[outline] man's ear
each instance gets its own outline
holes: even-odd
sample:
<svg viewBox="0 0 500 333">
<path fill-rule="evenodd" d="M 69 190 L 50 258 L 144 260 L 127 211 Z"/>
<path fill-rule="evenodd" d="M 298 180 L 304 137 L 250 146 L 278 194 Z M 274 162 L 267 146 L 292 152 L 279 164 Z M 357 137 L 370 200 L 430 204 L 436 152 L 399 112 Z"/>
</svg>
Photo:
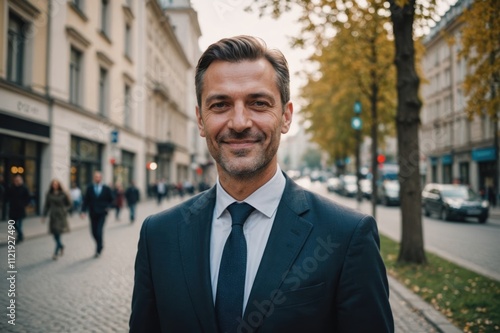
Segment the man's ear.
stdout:
<svg viewBox="0 0 500 333">
<path fill-rule="evenodd" d="M 292 122 L 293 110 L 293 105 L 291 101 L 290 101 L 286 103 L 282 117 L 283 121 L 281 128 L 281 133 L 284 134 L 288 132 L 290 128 Z"/>
<path fill-rule="evenodd" d="M 207 136 L 206 135 L 205 133 L 203 121 L 201 116 L 201 112 L 199 106 L 196 106 L 196 114 L 198 127 L 200 136 L 203 137 Z"/>
</svg>

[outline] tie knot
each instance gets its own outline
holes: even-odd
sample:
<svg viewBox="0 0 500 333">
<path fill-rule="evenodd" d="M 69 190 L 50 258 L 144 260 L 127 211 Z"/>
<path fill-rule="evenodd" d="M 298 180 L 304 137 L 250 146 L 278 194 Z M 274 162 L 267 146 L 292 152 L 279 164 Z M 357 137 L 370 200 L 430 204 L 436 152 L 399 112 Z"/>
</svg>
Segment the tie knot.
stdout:
<svg viewBox="0 0 500 333">
<path fill-rule="evenodd" d="M 242 226 L 248 217 L 252 212 L 255 208 L 246 203 L 238 203 L 236 202 L 227 207 L 232 219 L 232 226 L 237 225 L 238 225 Z"/>
</svg>

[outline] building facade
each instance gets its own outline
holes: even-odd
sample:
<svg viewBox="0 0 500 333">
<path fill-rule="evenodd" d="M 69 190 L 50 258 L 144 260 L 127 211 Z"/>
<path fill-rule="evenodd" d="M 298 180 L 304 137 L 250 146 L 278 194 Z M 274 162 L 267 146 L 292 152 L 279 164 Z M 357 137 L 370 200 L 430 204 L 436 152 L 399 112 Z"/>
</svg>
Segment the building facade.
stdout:
<svg viewBox="0 0 500 333">
<path fill-rule="evenodd" d="M 189 79 L 191 64 L 175 35 L 174 31 L 158 0 L 125 0 L 121 1 L 99 0 L 0 0 L 0 182 L 5 188 L 10 185 L 15 174 L 22 174 L 33 198 L 28 214 L 40 214 L 45 194 L 53 177 L 59 179 L 67 190 L 72 182 L 84 189 L 92 180 L 93 171 L 102 170 L 105 182 L 109 184 L 121 183 L 125 187 L 134 180 L 143 194 L 159 176 L 175 183 L 189 178 L 193 145 L 189 144 L 190 132 L 188 110 Z M 5 218 L 5 207 L 1 204 L 0 219 Z M 157 162 L 157 170 L 151 170 L 151 162 Z M 192 44 L 197 45 L 196 34 Z"/>
<path fill-rule="evenodd" d="M 188 119 L 188 146 L 191 153 L 190 158 L 191 162 L 188 175 L 188 180 L 195 184 L 214 184 L 216 179 L 216 170 L 215 165 L 206 145 L 205 139 L 200 136 L 195 112 L 197 104 L 195 86 L 195 71 L 198 60 L 201 54 L 198 41 L 201 36 L 201 32 L 196 11 L 192 8 L 189 0 L 164 0 L 161 2 L 169 20 L 190 64 L 190 68 L 188 69 L 186 102 Z"/>
<path fill-rule="evenodd" d="M 41 187 L 45 188 L 48 183 L 43 182 L 44 173 L 42 167 L 46 161 L 46 155 L 50 145 L 53 132 L 51 125 L 52 116 L 50 100 L 47 96 L 48 75 L 48 54 L 47 43 L 49 32 L 47 24 L 49 7 L 48 1 L 39 1 L 35 3 L 24 1 L 0 0 L 0 184 L 6 188 L 11 183 L 12 175 L 21 174 L 32 196 L 32 204 L 28 208 L 28 214 L 34 214 L 40 207 L 40 201 Z M 0 202 L 0 218 L 5 218 L 6 210 L 3 202 Z"/>
<path fill-rule="evenodd" d="M 497 157 L 494 147 L 494 132 L 498 125 L 493 123 L 488 116 L 475 116 L 471 121 L 465 112 L 466 99 L 464 95 L 462 85 L 468 70 L 464 59 L 459 59 L 461 23 L 458 19 L 465 9 L 470 6 L 473 0 L 459 0 L 442 18 L 426 37 L 424 43 L 426 50 L 423 60 L 424 76 L 428 83 L 422 85 L 422 95 L 424 103 L 421 115 L 421 149 L 426 156 L 427 182 L 449 183 L 458 182 L 470 185 L 473 189 L 487 191 L 493 189 L 495 174 L 495 161 Z M 450 37 L 454 39 L 455 43 L 449 43 Z"/>
<path fill-rule="evenodd" d="M 146 156 L 149 161 L 154 161 L 157 166 L 156 170 L 149 170 L 148 177 L 150 184 L 161 178 L 172 185 L 187 179 L 190 162 L 190 154 L 188 148 L 188 127 L 189 119 L 187 107 L 187 75 L 190 64 L 182 47 L 177 39 L 169 20 L 159 2 L 155 0 L 146 1 L 145 22 L 144 38 L 145 42 L 145 67 L 141 75 L 144 79 L 144 88 L 148 97 L 145 101 L 146 125 Z"/>
</svg>

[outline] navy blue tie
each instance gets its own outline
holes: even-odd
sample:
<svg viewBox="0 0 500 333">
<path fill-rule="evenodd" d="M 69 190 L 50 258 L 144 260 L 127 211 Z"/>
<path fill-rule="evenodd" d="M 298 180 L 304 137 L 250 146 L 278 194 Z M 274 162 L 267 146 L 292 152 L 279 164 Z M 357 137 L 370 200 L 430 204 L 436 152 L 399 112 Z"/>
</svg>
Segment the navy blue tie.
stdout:
<svg viewBox="0 0 500 333">
<path fill-rule="evenodd" d="M 218 278 L 215 308 L 220 333 L 231 333 L 236 332 L 238 325 L 238 320 L 242 315 L 247 257 L 247 249 L 246 242 L 243 231 L 243 224 L 255 208 L 246 203 L 233 203 L 227 208 L 232 217 L 232 230 L 225 244 L 220 265 Z"/>
</svg>

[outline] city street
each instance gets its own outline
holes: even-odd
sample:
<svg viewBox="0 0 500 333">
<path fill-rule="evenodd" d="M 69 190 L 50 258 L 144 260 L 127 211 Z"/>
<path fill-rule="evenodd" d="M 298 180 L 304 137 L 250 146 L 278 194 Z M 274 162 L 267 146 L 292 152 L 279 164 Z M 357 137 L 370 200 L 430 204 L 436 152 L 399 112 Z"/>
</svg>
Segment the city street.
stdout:
<svg viewBox="0 0 500 333">
<path fill-rule="evenodd" d="M 29 239 L 16 247 L 16 264 L 15 298 L 8 297 L 9 281 L 2 277 L 0 303 L 4 309 L 11 299 L 15 299 L 16 311 L 15 326 L 9 325 L 4 313 L 0 328 L 2 332 L 127 332 L 133 281 L 133 267 L 141 221 L 148 215 L 160 209 L 154 201 L 148 201 L 139 205 L 138 222 L 132 225 L 127 220 L 127 210 L 122 211 L 121 222 L 115 221 L 113 213 L 109 215 L 106 223 L 104 251 L 100 258 L 94 259 L 94 244 L 87 226 L 87 220 L 80 220 L 78 216 L 71 219 L 73 225 L 77 225 L 76 229 L 62 237 L 65 248 L 64 256 L 55 262 L 51 259 L 54 243 L 51 236 L 46 234 Z M 436 332 L 435 328 L 413 309 L 405 298 L 409 291 L 395 292 L 392 288 L 396 281 L 391 287 L 391 302 L 395 319 L 396 332 Z M 8 276 L 6 267 L 7 245 L 0 247 L 0 254 L 4 259 L 2 264 L 3 276 Z M 161 209 L 165 209 L 174 204 L 178 203 L 181 199 L 174 199 L 169 202 L 164 202 Z M 39 224 L 38 218 L 28 222 Z M 40 230 L 46 226 L 37 225 Z M 7 223 L 1 223 L 3 228 Z"/>
<path fill-rule="evenodd" d="M 147 215 L 154 213 L 160 209 L 154 201 L 139 206 L 137 223 L 131 225 L 128 221 L 128 210 L 124 209 L 121 214 L 121 222 L 116 222 L 113 214 L 109 214 L 106 223 L 104 237 L 104 251 L 100 258 L 94 259 L 95 245 L 87 226 L 63 235 L 65 250 L 64 256 L 55 261 L 51 259 L 54 248 L 54 241 L 50 235 L 27 240 L 16 247 L 16 264 L 17 270 L 16 293 L 16 327 L 7 326 L 4 313 L 0 327 L 1 332 L 127 332 L 133 281 L 133 267 L 140 227 L 142 222 Z M 1 286 L 0 302 L 5 310 L 8 285 L 4 277 Z M 5 275 L 6 250 L 5 246 L 0 249 L 3 260 L 2 269 Z M 161 208 L 166 209 L 168 204 L 164 201 Z M 87 216 L 84 221 L 88 226 Z"/>
<path fill-rule="evenodd" d="M 486 224 L 479 224 L 476 219 L 464 221 L 442 221 L 437 216 L 423 217 L 424 240 L 426 250 L 486 276 L 493 278 L 500 281 L 500 220 L 496 217 L 490 217 Z M 400 207 L 388 207 L 377 205 L 377 220 L 379 229 L 381 233 L 399 242 L 401 235 L 401 222 Z M 308 178 L 301 178 L 298 182 L 303 186 L 332 199 L 337 202 L 356 209 L 359 205 L 354 198 L 346 198 L 333 193 L 328 193 L 325 184 L 318 182 L 311 183 Z M 371 214 L 372 210 L 371 202 L 364 199 L 359 208 L 365 213 Z"/>
</svg>

